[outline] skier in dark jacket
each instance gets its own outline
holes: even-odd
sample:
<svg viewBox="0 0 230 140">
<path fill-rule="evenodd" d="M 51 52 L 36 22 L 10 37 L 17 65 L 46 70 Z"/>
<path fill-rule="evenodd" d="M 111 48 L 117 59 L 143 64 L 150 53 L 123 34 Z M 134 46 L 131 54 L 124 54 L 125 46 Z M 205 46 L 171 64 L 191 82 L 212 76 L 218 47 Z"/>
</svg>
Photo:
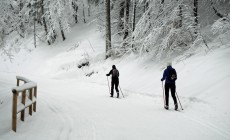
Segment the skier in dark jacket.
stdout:
<svg viewBox="0 0 230 140">
<path fill-rule="evenodd" d="M 177 100 L 175 95 L 176 89 L 175 81 L 177 80 L 177 74 L 175 69 L 173 68 L 172 67 L 170 62 L 169 64 L 168 62 L 167 67 L 164 71 L 163 76 L 164 77 L 160 80 L 163 81 L 165 80 L 165 100 L 166 102 L 164 108 L 168 110 L 169 106 L 168 104 L 169 100 L 169 88 L 171 91 L 171 95 L 173 99 L 175 107 L 175 110 L 179 109 L 178 108 Z"/>
<path fill-rule="evenodd" d="M 119 98 L 119 92 L 118 88 L 119 82 L 119 71 L 117 70 L 115 64 L 114 66 L 113 64 L 112 69 L 108 74 L 105 75 L 108 76 L 112 75 L 111 88 L 111 94 L 110 92 L 111 96 L 109 97 L 113 97 L 113 96 L 114 90 L 113 92 L 114 88 L 115 85 L 115 89 L 117 93 L 117 98 Z"/>
</svg>

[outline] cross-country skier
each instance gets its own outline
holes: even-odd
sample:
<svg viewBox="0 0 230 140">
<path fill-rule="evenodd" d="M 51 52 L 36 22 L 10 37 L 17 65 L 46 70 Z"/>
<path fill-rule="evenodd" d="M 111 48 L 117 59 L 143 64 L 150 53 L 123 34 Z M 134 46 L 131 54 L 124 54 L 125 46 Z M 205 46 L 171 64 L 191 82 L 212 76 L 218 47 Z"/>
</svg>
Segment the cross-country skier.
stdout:
<svg viewBox="0 0 230 140">
<path fill-rule="evenodd" d="M 175 95 L 176 89 L 175 81 L 177 80 L 177 74 L 175 69 L 171 67 L 173 66 L 172 65 L 170 62 L 167 64 L 167 68 L 164 70 L 163 77 L 161 80 L 162 81 L 166 80 L 165 81 L 165 100 L 166 102 L 164 107 L 167 111 L 169 108 L 169 104 L 168 106 L 169 98 L 169 88 L 171 91 L 171 95 L 173 99 L 175 107 L 175 110 L 179 109 L 178 108 L 177 100 Z"/>
<path fill-rule="evenodd" d="M 113 96 L 114 90 L 113 92 L 114 88 L 115 85 L 115 89 L 117 93 L 117 98 L 119 98 L 119 92 L 118 88 L 119 82 L 119 71 L 117 70 L 115 64 L 114 66 L 113 64 L 112 69 L 108 74 L 105 75 L 108 76 L 112 75 L 111 88 L 111 94 L 110 92 L 111 96 L 109 97 L 113 97 Z"/>
</svg>

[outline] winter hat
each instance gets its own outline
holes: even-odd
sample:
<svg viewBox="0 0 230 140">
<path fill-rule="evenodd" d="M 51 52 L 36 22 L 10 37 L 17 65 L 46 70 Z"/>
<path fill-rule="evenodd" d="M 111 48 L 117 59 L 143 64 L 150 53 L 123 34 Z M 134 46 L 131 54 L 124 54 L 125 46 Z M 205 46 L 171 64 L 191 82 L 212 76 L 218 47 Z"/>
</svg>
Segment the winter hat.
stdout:
<svg viewBox="0 0 230 140">
<path fill-rule="evenodd" d="M 116 66 L 114 65 L 111 67 L 114 69 L 116 69 Z"/>
</svg>

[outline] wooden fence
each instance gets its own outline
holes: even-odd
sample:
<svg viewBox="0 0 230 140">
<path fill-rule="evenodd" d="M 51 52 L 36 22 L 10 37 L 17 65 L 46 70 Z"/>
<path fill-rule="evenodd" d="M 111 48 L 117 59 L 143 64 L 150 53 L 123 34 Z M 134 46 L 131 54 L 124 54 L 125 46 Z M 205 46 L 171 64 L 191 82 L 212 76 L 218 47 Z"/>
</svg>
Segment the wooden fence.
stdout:
<svg viewBox="0 0 230 140">
<path fill-rule="evenodd" d="M 20 117 L 21 121 L 24 121 L 25 119 L 25 112 L 26 108 L 29 108 L 29 115 L 33 116 L 32 115 L 33 110 L 35 112 L 36 112 L 36 108 L 37 90 L 37 85 L 35 82 L 31 81 L 24 77 L 18 76 L 16 76 L 17 82 L 17 87 L 12 88 L 13 96 L 12 114 L 12 130 L 16 132 L 17 124 L 17 114 L 20 113 Z M 24 82 L 24 84 L 20 86 L 20 81 Z"/>
</svg>

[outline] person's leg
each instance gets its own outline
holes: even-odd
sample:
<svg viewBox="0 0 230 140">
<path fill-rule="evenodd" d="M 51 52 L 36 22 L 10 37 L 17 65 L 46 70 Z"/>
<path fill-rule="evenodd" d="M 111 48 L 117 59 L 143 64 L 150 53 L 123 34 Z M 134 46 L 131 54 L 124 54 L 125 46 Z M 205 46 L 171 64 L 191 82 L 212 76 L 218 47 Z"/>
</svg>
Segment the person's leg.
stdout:
<svg viewBox="0 0 230 140">
<path fill-rule="evenodd" d="M 165 84 L 165 103 L 166 103 L 165 105 L 168 109 L 169 96 L 169 84 Z"/>
<path fill-rule="evenodd" d="M 175 96 L 176 88 L 175 84 L 171 84 L 170 87 L 171 91 L 171 95 L 173 99 L 175 107 L 176 110 L 178 108 L 176 94 Z"/>
<path fill-rule="evenodd" d="M 115 85 L 115 89 L 117 93 L 117 98 L 119 98 L 119 89 L 118 88 L 119 84 L 119 80 L 116 80 Z"/>
<path fill-rule="evenodd" d="M 114 88 L 115 82 L 114 84 L 114 80 L 112 80 L 111 85 L 111 97 L 113 97 Z"/>
</svg>

